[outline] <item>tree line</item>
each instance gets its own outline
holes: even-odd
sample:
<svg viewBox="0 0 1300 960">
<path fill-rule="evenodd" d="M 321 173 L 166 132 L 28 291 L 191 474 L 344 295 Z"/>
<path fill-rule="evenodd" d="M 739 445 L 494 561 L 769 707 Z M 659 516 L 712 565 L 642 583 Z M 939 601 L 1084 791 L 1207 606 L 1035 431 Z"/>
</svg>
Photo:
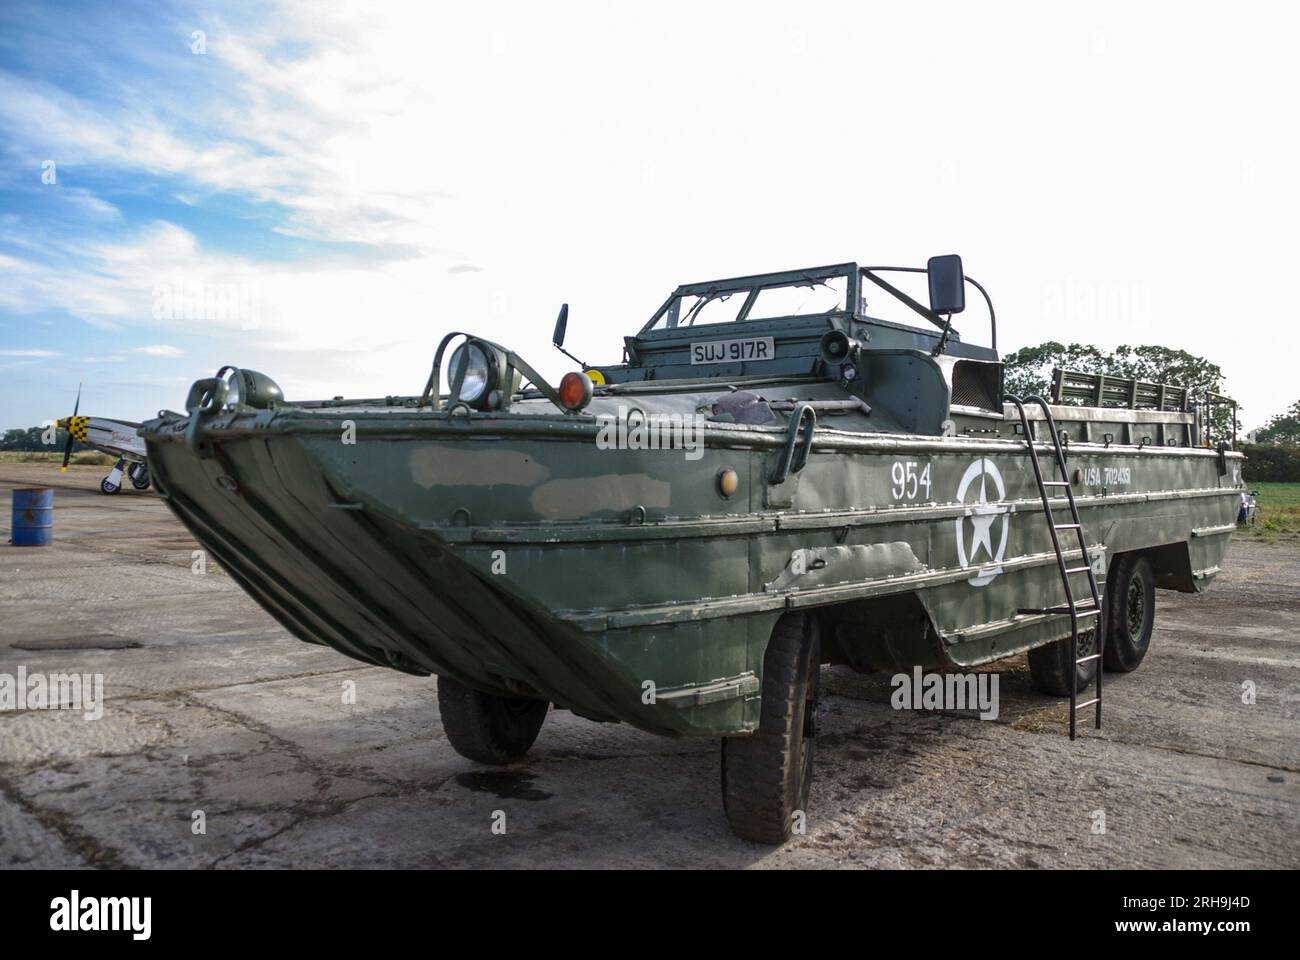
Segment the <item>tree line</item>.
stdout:
<svg viewBox="0 0 1300 960">
<path fill-rule="evenodd" d="M 1300 401 L 1296 401 L 1286 412 L 1274 416 L 1254 436 L 1255 443 L 1242 447 L 1247 456 L 1246 477 L 1249 482 L 1300 482 Z"/>
<path fill-rule="evenodd" d="M 54 444 L 44 442 L 48 427 L 35 426 L 24 429 L 7 429 L 0 438 L 0 451 L 33 452 L 58 452 L 63 450 L 68 436 L 67 432 L 61 428 L 54 431 Z M 74 441 L 74 452 L 94 449 Z"/>
<path fill-rule="evenodd" d="M 1050 396 L 1052 368 L 1057 368 L 1129 378 L 1149 382 L 1188 387 L 1192 399 L 1207 393 L 1226 394 L 1225 378 L 1219 365 L 1185 351 L 1152 345 L 1122 345 L 1113 350 L 1106 350 L 1095 345 L 1050 341 L 1021 349 L 1003 357 L 1006 392 L 1021 396 Z M 1300 482 L 1300 400 L 1283 413 L 1274 416 L 1253 436 L 1254 443 L 1238 445 L 1247 457 L 1245 476 L 1248 482 Z M 1231 433 L 1230 410 L 1215 410 L 1214 432 L 1220 437 Z"/>
<path fill-rule="evenodd" d="M 1038 345 L 1023 348 L 1003 357 L 1006 391 L 1021 397 L 1036 395 L 1048 398 L 1051 390 L 1051 370 L 1055 368 L 1102 374 L 1188 388 L 1193 398 L 1206 393 L 1225 393 L 1223 372 L 1217 364 L 1184 351 L 1153 345 L 1122 345 L 1110 351 L 1094 345 L 1049 341 Z"/>
</svg>

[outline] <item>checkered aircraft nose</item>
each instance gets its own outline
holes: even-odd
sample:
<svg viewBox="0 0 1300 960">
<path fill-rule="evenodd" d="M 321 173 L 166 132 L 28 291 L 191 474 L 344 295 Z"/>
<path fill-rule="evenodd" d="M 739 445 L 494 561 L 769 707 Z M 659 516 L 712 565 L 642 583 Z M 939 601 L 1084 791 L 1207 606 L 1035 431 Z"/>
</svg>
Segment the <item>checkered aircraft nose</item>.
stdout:
<svg viewBox="0 0 1300 960">
<path fill-rule="evenodd" d="M 80 443 L 85 444 L 88 442 L 87 437 L 88 417 L 80 416 L 61 419 L 56 422 L 56 426 L 66 430 Z"/>
</svg>

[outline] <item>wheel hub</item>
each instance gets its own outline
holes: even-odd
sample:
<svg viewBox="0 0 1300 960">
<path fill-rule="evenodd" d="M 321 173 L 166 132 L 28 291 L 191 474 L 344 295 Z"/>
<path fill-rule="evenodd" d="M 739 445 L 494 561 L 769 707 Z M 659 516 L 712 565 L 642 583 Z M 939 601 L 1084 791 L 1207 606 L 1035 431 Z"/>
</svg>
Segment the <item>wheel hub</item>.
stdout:
<svg viewBox="0 0 1300 960">
<path fill-rule="evenodd" d="M 809 684 L 804 699 L 800 747 L 800 804 L 805 803 L 807 792 L 811 784 L 816 728 L 816 717 L 819 695 L 819 677 L 815 676 Z M 815 663 L 812 670 L 818 671 Z"/>
<path fill-rule="evenodd" d="M 1146 604 L 1145 592 L 1142 584 L 1136 577 L 1129 585 L 1126 605 L 1127 613 L 1127 624 L 1130 635 L 1136 637 L 1141 633 L 1145 622 Z"/>
</svg>

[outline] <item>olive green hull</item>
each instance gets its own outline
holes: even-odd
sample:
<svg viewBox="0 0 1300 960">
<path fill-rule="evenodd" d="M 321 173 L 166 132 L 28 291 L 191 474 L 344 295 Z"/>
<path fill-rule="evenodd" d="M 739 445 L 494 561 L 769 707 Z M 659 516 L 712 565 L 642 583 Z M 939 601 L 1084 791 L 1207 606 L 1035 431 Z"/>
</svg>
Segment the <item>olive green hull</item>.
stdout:
<svg viewBox="0 0 1300 960">
<path fill-rule="evenodd" d="M 1061 581 L 1023 442 L 819 431 L 806 467 L 779 485 L 770 484 L 785 437 L 785 429 L 709 424 L 702 450 L 601 449 L 596 425 L 586 418 L 496 415 L 454 418 L 335 412 L 230 417 L 209 426 L 193 447 L 184 441 L 185 420 L 155 422 L 144 429 L 152 470 L 172 509 L 242 586 L 294 634 L 366 662 L 453 677 L 490 692 L 540 695 L 587 717 L 624 721 L 657 733 L 719 735 L 755 729 L 763 652 L 775 621 L 787 609 L 817 609 L 824 622 L 824 657 L 863 670 L 980 665 L 1069 634 L 1069 618 L 1017 615 L 1017 609 L 1061 603 Z M 1120 551 L 1150 550 L 1162 586 L 1195 591 L 1213 579 L 1233 528 L 1240 483 L 1240 457 L 1207 450 L 1075 444 L 1069 457 L 1074 491 L 1098 571 Z M 726 467 L 737 471 L 740 486 L 730 499 L 719 494 L 717 476 Z"/>
</svg>

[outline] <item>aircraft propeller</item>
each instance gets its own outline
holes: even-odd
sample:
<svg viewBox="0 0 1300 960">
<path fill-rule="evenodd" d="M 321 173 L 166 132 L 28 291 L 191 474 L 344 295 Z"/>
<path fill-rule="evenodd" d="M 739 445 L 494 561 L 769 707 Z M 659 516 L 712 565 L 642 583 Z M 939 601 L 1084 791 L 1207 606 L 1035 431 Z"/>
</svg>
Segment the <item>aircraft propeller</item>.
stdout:
<svg viewBox="0 0 1300 960">
<path fill-rule="evenodd" d="M 79 382 L 78 392 L 74 406 L 73 416 L 66 421 L 68 435 L 61 467 L 59 472 L 67 472 L 75 440 L 72 431 L 72 419 L 76 417 L 79 411 L 79 405 L 82 388 L 82 383 Z"/>
</svg>

